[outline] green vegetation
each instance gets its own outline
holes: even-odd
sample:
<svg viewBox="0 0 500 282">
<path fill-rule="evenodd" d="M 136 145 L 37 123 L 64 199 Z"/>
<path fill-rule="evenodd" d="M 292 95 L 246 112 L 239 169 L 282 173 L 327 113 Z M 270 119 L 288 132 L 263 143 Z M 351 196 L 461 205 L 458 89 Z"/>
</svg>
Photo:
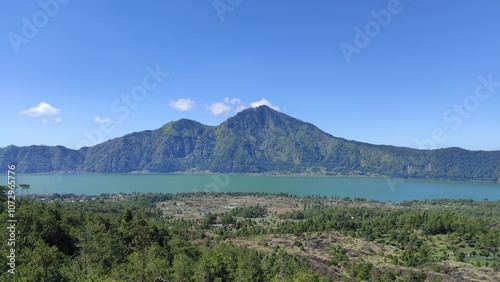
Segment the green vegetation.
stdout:
<svg viewBox="0 0 500 282">
<path fill-rule="evenodd" d="M 170 199 L 173 195 L 144 194 L 132 196 L 123 201 L 98 201 L 90 203 L 69 203 L 58 201 L 51 203 L 31 202 L 24 198 L 20 202 L 16 212 L 18 233 L 16 244 L 16 276 L 7 272 L 7 245 L 2 243 L 0 274 L 0 281 L 153 281 L 157 276 L 169 278 L 173 281 L 285 281 L 295 279 L 295 281 L 320 281 L 320 276 L 308 267 L 306 261 L 278 249 L 268 254 L 235 246 L 229 243 L 213 241 L 197 231 L 191 232 L 185 229 L 185 222 L 166 221 L 161 219 L 157 209 L 151 207 L 152 201 Z M 2 213 L 0 217 L 0 227 L 6 231 L 7 213 Z M 0 237 L 1 242 L 7 242 L 6 232 L 1 232 Z"/>
<path fill-rule="evenodd" d="M 266 216 L 268 213 L 267 209 L 264 207 L 262 207 L 259 205 L 255 206 L 239 207 L 237 207 L 231 210 L 230 214 L 233 216 L 241 217 L 246 218 L 258 218 Z"/>
<path fill-rule="evenodd" d="M 0 170 L 6 170 L 7 164 L 16 163 L 18 172 L 81 171 L 86 172 L 130 172 L 137 171 L 166 172 L 183 171 L 194 172 L 201 171 L 247 173 L 301 173 L 339 175 L 382 175 L 392 177 L 500 181 L 500 151 L 469 151 L 457 148 L 433 150 L 420 150 L 398 147 L 372 145 L 334 137 L 309 124 L 263 106 L 256 109 L 245 110 L 216 127 L 204 125 L 194 121 L 184 119 L 169 123 L 158 129 L 133 133 L 90 147 L 74 150 L 61 147 L 37 146 L 21 147 L 11 146 L 0 149 Z"/>
<path fill-rule="evenodd" d="M 251 219 L 271 214 L 266 206 L 254 205 L 203 215 L 197 219 L 165 218 L 157 207 L 161 202 L 175 201 L 181 197 L 227 197 L 244 194 L 148 194 L 127 195 L 121 198 L 103 194 L 94 201 L 86 203 L 64 201 L 69 195 L 57 195 L 58 200 L 48 203 L 22 198 L 17 203 L 16 276 L 7 273 L 7 232 L 0 232 L 0 240 L 3 246 L 0 250 L 0 281 L 153 281 L 157 276 L 173 281 L 330 281 L 334 278 L 347 281 L 439 281 L 444 277 L 461 279 L 469 271 L 483 271 L 481 275 L 493 281 L 499 277 L 500 261 L 500 201 L 440 200 L 404 202 L 400 204 L 381 203 L 359 199 L 344 199 L 320 197 L 299 197 L 285 195 L 255 194 L 261 197 L 299 201 L 303 204 L 273 216 L 270 221 L 257 221 Z M 8 213 L 1 213 L 0 218 L 0 229 L 6 230 Z M 461 268 L 468 267 L 468 271 L 453 273 L 457 265 Z M 222 227 L 211 226 L 216 222 L 222 222 Z M 5 198 L 0 198 L 1 204 L 5 206 Z"/>
</svg>

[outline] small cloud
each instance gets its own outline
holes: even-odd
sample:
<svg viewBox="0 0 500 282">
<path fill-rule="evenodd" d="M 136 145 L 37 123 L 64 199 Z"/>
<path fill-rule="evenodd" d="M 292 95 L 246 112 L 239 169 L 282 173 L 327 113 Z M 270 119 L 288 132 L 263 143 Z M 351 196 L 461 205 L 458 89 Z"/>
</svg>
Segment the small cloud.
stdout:
<svg viewBox="0 0 500 282">
<path fill-rule="evenodd" d="M 62 120 L 62 118 L 60 117 L 56 117 L 54 121 L 56 123 L 60 123 Z"/>
<path fill-rule="evenodd" d="M 224 100 L 225 104 L 235 105 L 236 107 L 235 112 L 237 113 L 242 111 L 242 110 L 246 109 L 246 107 L 243 103 L 241 99 L 237 98 L 233 98 L 231 99 L 228 97 L 224 98 Z"/>
<path fill-rule="evenodd" d="M 236 108 L 235 113 L 239 112 L 245 109 L 246 108 L 241 99 L 237 98 L 233 98 L 225 97 L 222 102 L 215 103 L 208 106 L 207 107 L 212 113 L 214 115 L 229 114 L 229 113 L 233 108 L 234 105 Z"/>
<path fill-rule="evenodd" d="M 236 112 L 238 113 L 246 109 L 246 108 L 243 104 L 241 105 L 236 108 Z"/>
<path fill-rule="evenodd" d="M 228 114 L 231 109 L 232 108 L 223 102 L 218 102 L 220 103 L 215 103 L 208 106 L 207 107 L 211 112 L 213 115 L 217 116 L 223 114 Z"/>
<path fill-rule="evenodd" d="M 242 103 L 241 99 L 237 98 L 235 98 L 229 99 L 229 97 L 225 97 L 227 98 L 224 98 L 224 102 L 228 103 L 229 104 L 242 104 Z"/>
<path fill-rule="evenodd" d="M 110 123 L 112 122 L 112 120 L 108 118 L 104 118 L 97 116 L 94 118 L 94 122 L 97 123 L 101 124 Z"/>
<path fill-rule="evenodd" d="M 19 112 L 19 115 L 27 115 L 32 117 L 36 117 L 44 115 L 56 115 L 60 113 L 60 109 L 55 108 L 47 103 L 43 102 L 41 102 L 38 106 Z"/>
<path fill-rule="evenodd" d="M 48 123 L 48 120 L 45 118 L 43 118 L 42 121 L 45 125 L 46 124 Z"/>
<path fill-rule="evenodd" d="M 251 103 L 251 107 L 255 108 L 261 106 L 265 105 L 277 111 L 280 111 L 280 108 L 277 106 L 272 105 L 267 99 L 263 98 L 259 101 L 258 101 Z"/>
<path fill-rule="evenodd" d="M 176 109 L 182 112 L 187 111 L 189 111 L 194 105 L 195 103 L 196 102 L 188 98 L 186 99 L 180 99 L 176 101 L 171 101 L 170 104 L 171 107 Z"/>
</svg>

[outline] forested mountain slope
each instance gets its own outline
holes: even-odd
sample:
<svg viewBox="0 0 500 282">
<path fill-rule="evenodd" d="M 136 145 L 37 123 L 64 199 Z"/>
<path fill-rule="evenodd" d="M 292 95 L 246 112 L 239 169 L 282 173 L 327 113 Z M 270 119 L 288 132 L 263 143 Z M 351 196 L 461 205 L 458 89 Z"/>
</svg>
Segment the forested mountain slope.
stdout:
<svg viewBox="0 0 500 282">
<path fill-rule="evenodd" d="M 247 109 L 230 118 L 218 126 L 207 126 L 192 120 L 183 119 L 171 122 L 158 129 L 132 133 L 91 147 L 73 150 L 60 146 L 36 146 L 22 147 L 10 146 L 0 149 L 0 160 L 1 170 L 6 170 L 8 164 L 17 164 L 18 172 L 41 172 L 64 171 L 95 172 L 126 172 L 139 171 L 162 172 L 191 171 L 206 171 L 230 173 L 319 173 L 326 174 L 379 175 L 394 177 L 435 178 L 473 180 L 500 181 L 500 151 L 470 151 L 458 148 L 452 148 L 433 150 L 420 150 L 401 147 L 368 144 L 335 137 L 322 131 L 314 125 L 299 120 L 265 106 L 257 108 Z"/>
</svg>

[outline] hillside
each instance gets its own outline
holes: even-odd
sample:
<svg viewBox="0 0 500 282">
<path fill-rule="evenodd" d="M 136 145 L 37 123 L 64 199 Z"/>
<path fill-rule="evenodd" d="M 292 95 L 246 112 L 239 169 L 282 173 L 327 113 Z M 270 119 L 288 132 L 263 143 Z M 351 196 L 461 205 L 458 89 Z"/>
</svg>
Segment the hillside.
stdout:
<svg viewBox="0 0 500 282">
<path fill-rule="evenodd" d="M 480 281 L 499 282 L 500 278 L 500 201 L 482 201 L 441 199 L 421 201 L 416 200 L 399 203 L 368 201 L 363 198 L 346 198 L 314 196 L 301 197 L 283 193 L 200 193 L 167 194 L 150 193 L 85 195 L 66 194 L 32 195 L 28 197 L 18 197 L 15 215 L 20 224 L 15 226 L 20 238 L 16 242 L 15 248 L 0 248 L 0 281 L 154 281 L 158 277 L 174 282 L 193 281 L 285 281 L 310 282 L 345 281 Z M 0 230 L 0 241 L 7 242 L 13 231 L 5 193 L 0 193 Z M 15 264 L 9 259 L 15 254 Z"/>
<path fill-rule="evenodd" d="M 230 173 L 309 173 L 363 175 L 381 175 L 393 177 L 436 178 L 472 180 L 500 181 L 500 151 L 470 151 L 458 148 L 452 148 L 433 150 L 423 150 L 381 145 L 374 145 L 338 138 L 324 132 L 315 126 L 271 109 L 265 105 L 258 108 L 247 109 L 230 118 L 218 126 L 207 126 L 192 120 L 183 119 L 169 123 L 158 129 L 133 133 L 90 147 L 74 150 L 63 147 L 37 146 L 20 147 L 10 146 L 0 149 L 0 160 L 1 170 L 5 171 L 9 163 L 16 163 L 19 172 L 41 172 L 64 171 L 93 172 L 121 172 L 146 171 L 155 172 L 206 171 Z"/>
</svg>

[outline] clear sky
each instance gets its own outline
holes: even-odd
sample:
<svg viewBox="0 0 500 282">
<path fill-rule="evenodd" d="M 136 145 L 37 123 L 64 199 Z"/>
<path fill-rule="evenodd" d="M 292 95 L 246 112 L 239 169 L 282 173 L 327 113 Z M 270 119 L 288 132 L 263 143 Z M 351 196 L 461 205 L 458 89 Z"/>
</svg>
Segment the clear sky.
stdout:
<svg viewBox="0 0 500 282">
<path fill-rule="evenodd" d="M 266 103 L 285 113 L 316 125 L 332 135 L 363 142 L 421 148 L 459 147 L 477 150 L 500 150 L 500 2 L 496 0 L 473 1 L 387 0 L 376 1 L 218 0 L 111 1 L 55 0 L 23 1 L 0 1 L 0 146 L 43 144 L 76 148 L 138 131 L 155 129 L 172 120 L 187 118 L 211 125 L 218 125 L 241 109 Z"/>
</svg>

